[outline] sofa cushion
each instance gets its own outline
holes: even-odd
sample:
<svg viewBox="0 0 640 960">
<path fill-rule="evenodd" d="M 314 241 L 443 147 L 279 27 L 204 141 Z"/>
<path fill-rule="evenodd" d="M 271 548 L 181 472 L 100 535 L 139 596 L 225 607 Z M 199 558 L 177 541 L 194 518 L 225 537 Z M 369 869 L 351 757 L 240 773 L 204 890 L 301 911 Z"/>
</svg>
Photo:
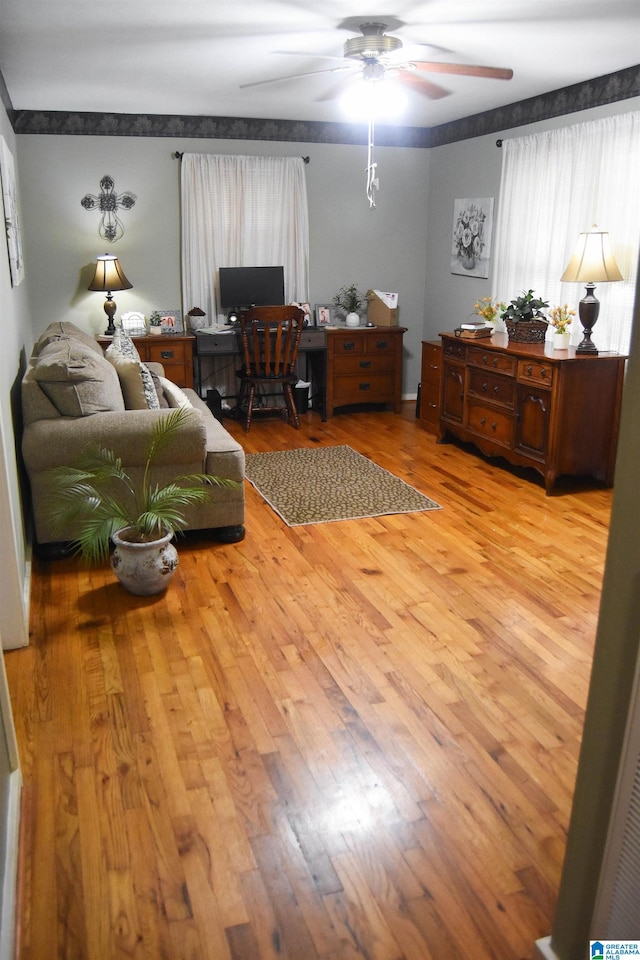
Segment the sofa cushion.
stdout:
<svg viewBox="0 0 640 960">
<path fill-rule="evenodd" d="M 62 338 L 53 340 L 42 349 L 35 362 L 34 376 L 43 391 L 63 416 L 82 417 L 100 412 L 124 410 L 124 401 L 117 374 L 104 357 L 101 350 L 97 353 L 91 348 L 74 339 Z"/>
<path fill-rule="evenodd" d="M 63 339 L 73 339 L 97 354 L 101 354 L 102 350 L 95 338 L 72 323 L 67 321 L 57 321 L 50 324 L 40 336 L 33 349 L 33 355 L 38 356 L 49 343 Z"/>
<path fill-rule="evenodd" d="M 193 405 L 190 400 L 180 387 L 165 377 L 160 377 L 159 380 L 169 407 L 174 408 L 185 406 L 190 407 Z"/>
</svg>

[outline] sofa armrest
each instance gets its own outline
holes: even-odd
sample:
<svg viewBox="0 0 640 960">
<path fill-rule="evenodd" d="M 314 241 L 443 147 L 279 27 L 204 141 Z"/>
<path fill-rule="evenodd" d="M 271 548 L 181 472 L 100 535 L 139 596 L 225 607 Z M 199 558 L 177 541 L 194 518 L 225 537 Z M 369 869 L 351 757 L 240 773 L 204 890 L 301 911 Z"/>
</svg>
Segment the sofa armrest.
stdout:
<svg viewBox="0 0 640 960">
<path fill-rule="evenodd" d="M 63 418 L 34 422 L 24 430 L 22 446 L 23 457 L 29 470 L 39 472 L 58 465 L 72 465 L 92 446 L 98 445 L 111 450 L 121 459 L 124 466 L 142 466 L 145 462 L 153 427 L 158 418 L 167 416 L 171 410 L 133 410 L 122 412 L 105 412 L 82 418 Z M 158 455 L 156 464 L 187 465 L 202 464 L 202 470 L 206 459 L 206 427 L 202 413 L 191 409 L 178 434 Z"/>
</svg>

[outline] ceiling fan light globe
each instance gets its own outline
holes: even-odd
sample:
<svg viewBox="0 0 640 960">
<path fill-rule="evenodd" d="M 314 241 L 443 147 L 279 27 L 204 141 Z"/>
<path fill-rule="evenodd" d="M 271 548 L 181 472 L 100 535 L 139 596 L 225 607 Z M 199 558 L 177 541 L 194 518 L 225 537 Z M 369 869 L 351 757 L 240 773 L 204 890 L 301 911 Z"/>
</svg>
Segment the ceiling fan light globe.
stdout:
<svg viewBox="0 0 640 960">
<path fill-rule="evenodd" d="M 403 114 L 407 106 L 407 99 L 405 93 L 398 84 L 385 80 L 373 82 L 361 79 L 353 83 L 340 99 L 341 107 L 348 118 L 358 122 L 378 121 L 384 119 L 396 119 Z"/>
</svg>

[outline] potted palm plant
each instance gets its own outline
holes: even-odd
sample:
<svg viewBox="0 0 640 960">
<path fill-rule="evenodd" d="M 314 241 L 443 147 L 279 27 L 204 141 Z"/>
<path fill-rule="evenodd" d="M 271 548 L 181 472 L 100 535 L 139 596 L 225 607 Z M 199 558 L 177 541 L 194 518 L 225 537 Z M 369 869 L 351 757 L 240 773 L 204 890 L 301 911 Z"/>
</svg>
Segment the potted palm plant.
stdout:
<svg viewBox="0 0 640 960">
<path fill-rule="evenodd" d="M 544 341 L 548 322 L 545 316 L 541 311 L 549 306 L 549 303 L 534 295 L 534 290 L 530 289 L 510 301 L 501 314 L 501 318 L 506 324 L 509 339 L 519 342 L 539 342 Z"/>
<path fill-rule="evenodd" d="M 51 484 L 49 509 L 51 517 L 64 529 L 70 528 L 77 532 L 72 544 L 72 550 L 89 562 L 99 562 L 111 555 L 110 561 L 117 578 L 129 592 L 139 595 L 153 595 L 166 589 L 178 565 L 177 552 L 171 540 L 186 524 L 184 507 L 207 500 L 210 485 L 238 486 L 237 481 L 201 474 L 184 475 L 163 486 L 153 480 L 153 466 L 158 455 L 176 436 L 191 413 L 189 408 L 179 407 L 158 418 L 152 433 L 141 480 L 137 483 L 125 472 L 120 459 L 110 450 L 100 447 L 88 451 L 77 465 L 55 467 L 48 471 Z"/>
</svg>

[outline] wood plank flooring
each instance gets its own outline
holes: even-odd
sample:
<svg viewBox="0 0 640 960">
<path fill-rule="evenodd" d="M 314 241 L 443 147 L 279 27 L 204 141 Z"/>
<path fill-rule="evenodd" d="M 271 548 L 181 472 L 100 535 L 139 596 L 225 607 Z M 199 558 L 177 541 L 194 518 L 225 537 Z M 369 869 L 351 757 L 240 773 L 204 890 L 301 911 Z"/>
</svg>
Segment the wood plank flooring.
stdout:
<svg viewBox="0 0 640 960">
<path fill-rule="evenodd" d="M 254 422 L 249 436 L 233 421 L 227 425 L 249 451 L 347 443 L 442 504 L 442 511 L 288 528 L 247 484 L 247 538 L 229 547 L 192 535 L 179 545 L 181 567 L 162 598 L 133 598 L 122 590 L 107 567 L 85 569 L 74 560 L 34 564 L 31 647 L 5 655 L 25 781 L 18 960 L 356 960 L 519 960 L 530 957 L 535 939 L 550 932 L 563 855 L 590 671 L 612 493 L 577 481 L 559 482 L 557 495 L 546 497 L 540 481 L 495 466 L 456 444 L 439 445 L 416 424 L 412 403 L 400 414 L 373 412 L 336 415 L 324 425 L 313 412 L 303 416 L 299 432 L 278 421 Z"/>
</svg>

